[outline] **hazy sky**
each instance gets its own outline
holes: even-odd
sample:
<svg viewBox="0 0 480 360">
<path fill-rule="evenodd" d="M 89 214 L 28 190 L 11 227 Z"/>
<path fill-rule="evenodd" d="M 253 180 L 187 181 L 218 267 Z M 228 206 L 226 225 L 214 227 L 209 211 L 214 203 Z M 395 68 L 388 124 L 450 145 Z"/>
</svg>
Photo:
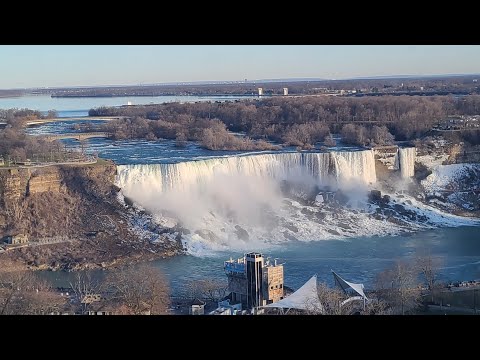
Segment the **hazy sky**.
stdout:
<svg viewBox="0 0 480 360">
<path fill-rule="evenodd" d="M 296 45 L 281 46 L 261 45 L 244 46 L 236 45 L 190 45 L 134 46 L 100 45 L 91 46 L 69 45 L 44 46 L 40 45 L 24 46 L 12 46 L 0 45 L 0 89 L 28 87 L 41 87 L 122 84 L 141 84 L 185 81 L 263 79 L 309 77 L 334 79 L 365 76 L 392 75 L 411 75 L 480 73 L 480 46 L 443 46 L 355 45 L 351 46 L 317 45 L 304 46 Z"/>
</svg>

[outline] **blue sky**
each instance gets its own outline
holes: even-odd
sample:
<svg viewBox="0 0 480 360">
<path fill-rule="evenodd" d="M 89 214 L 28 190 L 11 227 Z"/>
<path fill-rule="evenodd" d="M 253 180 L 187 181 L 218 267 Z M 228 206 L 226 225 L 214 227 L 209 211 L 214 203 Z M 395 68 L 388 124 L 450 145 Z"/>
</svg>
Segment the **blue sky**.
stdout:
<svg viewBox="0 0 480 360">
<path fill-rule="evenodd" d="M 480 73 L 480 46 L 444 46 L 354 45 L 350 46 L 340 45 L 288 45 L 283 46 L 263 45 L 164 45 L 160 46 L 76 45 L 30 45 L 9 46 L 0 44 L 0 89 L 32 87 L 79 86 L 97 85 L 142 84 L 170 82 L 241 80 L 248 79 L 296 78 L 300 77 L 337 79 L 354 77 L 396 75 L 416 75 Z"/>
</svg>

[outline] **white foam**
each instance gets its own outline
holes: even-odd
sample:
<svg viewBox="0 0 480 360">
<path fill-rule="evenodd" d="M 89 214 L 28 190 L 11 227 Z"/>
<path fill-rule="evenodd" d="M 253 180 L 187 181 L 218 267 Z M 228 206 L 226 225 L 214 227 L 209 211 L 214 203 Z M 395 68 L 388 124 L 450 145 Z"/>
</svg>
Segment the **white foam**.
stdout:
<svg viewBox="0 0 480 360">
<path fill-rule="evenodd" d="M 447 186 L 454 187 L 449 190 L 455 190 L 454 188 L 458 183 L 459 180 L 470 172 L 473 171 L 480 171 L 480 166 L 477 164 L 453 164 L 449 165 L 439 165 L 435 167 L 430 175 L 425 179 L 421 183 L 427 193 L 433 194 L 433 193 L 446 190 Z"/>
<path fill-rule="evenodd" d="M 372 216 L 378 207 L 365 202 L 367 191 L 376 180 L 373 151 L 357 151 L 340 153 L 281 153 L 226 157 L 175 164 L 133 165 L 118 166 L 117 184 L 121 187 L 124 194 L 154 214 L 155 221 L 165 227 L 175 227 L 175 218 L 179 219 L 181 225 L 190 230 L 191 234 L 183 236 L 184 244 L 190 254 L 202 256 L 225 250 L 259 250 L 297 240 L 305 242 L 324 240 L 340 240 L 354 237 L 392 235 L 440 226 L 454 226 L 479 224 L 473 220 L 443 213 L 439 210 L 423 204 L 408 196 L 401 198 L 392 193 L 392 199 L 419 215 L 427 217 L 423 223 L 398 215 L 402 225 L 383 219 L 377 219 Z M 329 185 L 341 189 L 351 199 L 347 207 L 331 209 L 326 202 L 315 204 L 316 193 L 311 198 L 311 206 L 303 205 L 293 199 L 284 199 L 280 190 L 281 179 L 293 183 L 305 185 L 302 189 L 311 189 L 315 186 Z M 244 231 L 249 235 L 246 239 Z"/>
</svg>

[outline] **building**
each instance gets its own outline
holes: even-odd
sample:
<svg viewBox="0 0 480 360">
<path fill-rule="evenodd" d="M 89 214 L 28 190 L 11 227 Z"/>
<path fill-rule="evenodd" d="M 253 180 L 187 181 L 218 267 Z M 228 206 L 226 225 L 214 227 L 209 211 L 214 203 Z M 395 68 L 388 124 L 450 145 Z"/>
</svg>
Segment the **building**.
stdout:
<svg viewBox="0 0 480 360">
<path fill-rule="evenodd" d="M 6 236 L 4 238 L 4 242 L 9 245 L 23 245 L 28 243 L 28 236 L 23 234 L 16 234 L 18 235 Z"/>
<path fill-rule="evenodd" d="M 246 312 L 242 311 L 242 306 L 240 303 L 231 305 L 229 300 L 223 300 L 225 301 L 220 301 L 217 308 L 209 313 L 209 315 L 232 315 L 243 314 Z"/>
<path fill-rule="evenodd" d="M 16 161 L 15 163 L 16 165 L 31 166 L 32 164 L 31 160 L 29 159 L 25 159 L 27 160 Z"/>
<path fill-rule="evenodd" d="M 283 95 L 286 96 L 288 95 L 288 88 L 283 88 Z"/>
<path fill-rule="evenodd" d="M 283 266 L 278 266 L 275 259 L 274 266 L 266 266 L 264 269 L 264 279 L 265 287 L 264 291 L 266 302 L 267 304 L 281 300 L 284 296 L 283 282 L 284 280 Z"/>
<path fill-rule="evenodd" d="M 269 260 L 265 260 L 262 254 L 253 252 L 247 254 L 242 258 L 235 260 L 231 259 L 224 262 L 224 267 L 228 280 L 228 289 L 230 293 L 231 304 L 235 304 L 239 303 L 250 309 L 277 301 L 281 300 L 285 296 L 283 265 L 279 264 L 275 261 L 272 265 Z"/>
<path fill-rule="evenodd" d="M 204 311 L 205 305 L 206 303 L 198 299 L 195 299 L 191 304 L 191 306 L 189 310 L 189 315 L 204 315 Z"/>
<path fill-rule="evenodd" d="M 97 311 L 91 310 L 84 313 L 87 315 L 113 315 L 113 313 L 114 312 L 105 310 Z"/>
<path fill-rule="evenodd" d="M 263 88 L 259 87 L 258 90 L 258 95 L 261 96 L 263 95 Z"/>
<path fill-rule="evenodd" d="M 5 164 L 4 159 L 1 155 L 0 157 L 0 166 L 4 166 Z"/>
<path fill-rule="evenodd" d="M 247 280 L 246 289 L 247 303 L 247 307 L 251 308 L 261 306 L 263 305 L 263 272 L 264 260 L 262 254 L 253 252 L 245 255 L 246 263 L 246 276 Z"/>
<path fill-rule="evenodd" d="M 84 304 L 92 304 L 92 303 L 101 301 L 101 295 L 99 294 L 87 294 L 81 299 L 81 303 Z"/>
</svg>

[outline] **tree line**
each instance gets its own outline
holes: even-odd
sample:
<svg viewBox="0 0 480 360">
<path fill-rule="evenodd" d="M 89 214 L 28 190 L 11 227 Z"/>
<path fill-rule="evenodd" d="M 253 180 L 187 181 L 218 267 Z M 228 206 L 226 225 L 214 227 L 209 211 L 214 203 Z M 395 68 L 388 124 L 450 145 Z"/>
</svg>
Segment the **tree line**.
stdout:
<svg viewBox="0 0 480 360">
<path fill-rule="evenodd" d="M 147 263 L 113 270 L 99 276 L 94 276 L 88 272 L 76 272 L 69 284 L 69 289 L 61 290 L 55 289 L 46 281 L 40 279 L 35 272 L 26 270 L 7 259 L 3 259 L 4 266 L 0 269 L 0 315 L 11 314 L 47 314 L 56 313 L 85 314 L 91 311 L 106 311 L 113 314 L 124 315 L 166 314 L 171 303 L 169 286 L 167 280 L 159 269 Z M 307 314 L 348 315 L 356 312 L 367 315 L 394 315 L 417 314 L 423 305 L 435 303 L 435 299 L 440 296 L 444 285 L 438 281 L 438 273 L 442 263 L 441 258 L 435 257 L 424 251 L 420 251 L 411 260 L 397 260 L 388 268 L 377 274 L 374 290 L 367 293 L 368 299 L 364 307 L 355 302 L 344 302 L 349 296 L 338 288 L 332 288 L 323 283 L 318 284 L 316 291 L 323 308 L 317 308 L 313 305 L 308 307 Z M 209 278 L 191 280 L 185 286 L 185 295 L 188 300 L 201 299 L 214 305 L 228 295 L 226 281 Z"/>
<path fill-rule="evenodd" d="M 41 279 L 35 272 L 23 269 L 5 259 L 4 265 L 0 270 L 0 315 L 45 315 L 58 313 L 77 314 L 86 314 L 90 311 L 104 311 L 115 314 L 124 315 L 165 314 L 170 304 L 169 286 L 163 274 L 155 267 L 145 264 L 111 271 L 104 277 L 93 277 L 90 273 L 82 272 L 76 273 L 69 285 L 69 289 L 60 291 L 56 289 L 47 281 Z"/>
<path fill-rule="evenodd" d="M 318 80 L 314 79 L 294 81 L 286 79 L 282 81 L 248 81 L 231 83 L 203 84 L 173 84 L 130 86 L 100 87 L 75 89 L 71 88 L 55 89 L 39 89 L 38 93 L 51 94 L 55 97 L 87 97 L 142 96 L 223 95 L 258 95 L 258 87 L 263 88 L 265 95 L 283 95 L 283 88 L 287 87 L 290 94 L 318 94 L 326 91 L 355 90 L 357 94 L 373 94 L 421 92 L 428 94 L 433 92 L 450 93 L 479 93 L 479 86 L 475 80 L 478 76 L 466 75 L 464 76 L 409 78 L 392 78 L 333 80 Z"/>
<path fill-rule="evenodd" d="M 327 96 L 283 97 L 275 97 L 262 100 L 250 100 L 225 102 L 168 103 L 164 104 L 115 107 L 100 107 L 89 111 L 89 116 L 130 116 L 132 120 L 118 120 L 105 125 L 103 130 L 111 133 L 113 138 L 144 138 L 150 140 L 158 138 L 174 139 L 178 137 L 203 142 L 205 147 L 213 149 L 221 148 L 228 150 L 235 148 L 241 144 L 232 145 L 235 141 L 229 136 L 229 132 L 245 132 L 246 139 L 273 142 L 281 144 L 308 147 L 328 137 L 333 133 L 344 133 L 347 142 L 360 145 L 385 145 L 393 141 L 412 140 L 422 137 L 431 130 L 433 126 L 449 115 L 471 115 L 480 113 L 480 96 L 471 95 L 466 97 L 438 96 L 427 97 L 415 96 L 392 96 L 355 98 Z M 215 144 L 213 137 L 219 140 Z"/>
<path fill-rule="evenodd" d="M 58 141 L 49 141 L 43 136 L 29 136 L 24 133 L 25 122 L 39 119 L 57 117 L 57 111 L 51 110 L 44 114 L 36 110 L 24 109 L 0 109 L 0 121 L 7 123 L 4 127 L 0 129 L 0 157 L 3 157 L 5 163 L 8 164 L 29 159 L 40 162 L 64 161 L 73 157 L 78 157 L 78 153 L 73 153 L 69 151 Z"/>
<path fill-rule="evenodd" d="M 373 289 L 366 294 L 368 298 L 364 306 L 358 302 L 350 302 L 346 301 L 352 294 L 348 295 L 338 287 L 331 288 L 325 283 L 318 284 L 316 291 L 323 308 L 319 308 L 312 302 L 307 311 L 308 314 L 341 315 L 349 315 L 355 313 L 367 315 L 397 315 L 416 314 L 422 311 L 422 306 L 435 303 L 435 299 L 441 294 L 444 284 L 439 283 L 438 274 L 443 259 L 435 257 L 424 251 L 419 251 L 414 258 L 407 260 L 397 260 L 388 268 L 376 275 Z"/>
</svg>

